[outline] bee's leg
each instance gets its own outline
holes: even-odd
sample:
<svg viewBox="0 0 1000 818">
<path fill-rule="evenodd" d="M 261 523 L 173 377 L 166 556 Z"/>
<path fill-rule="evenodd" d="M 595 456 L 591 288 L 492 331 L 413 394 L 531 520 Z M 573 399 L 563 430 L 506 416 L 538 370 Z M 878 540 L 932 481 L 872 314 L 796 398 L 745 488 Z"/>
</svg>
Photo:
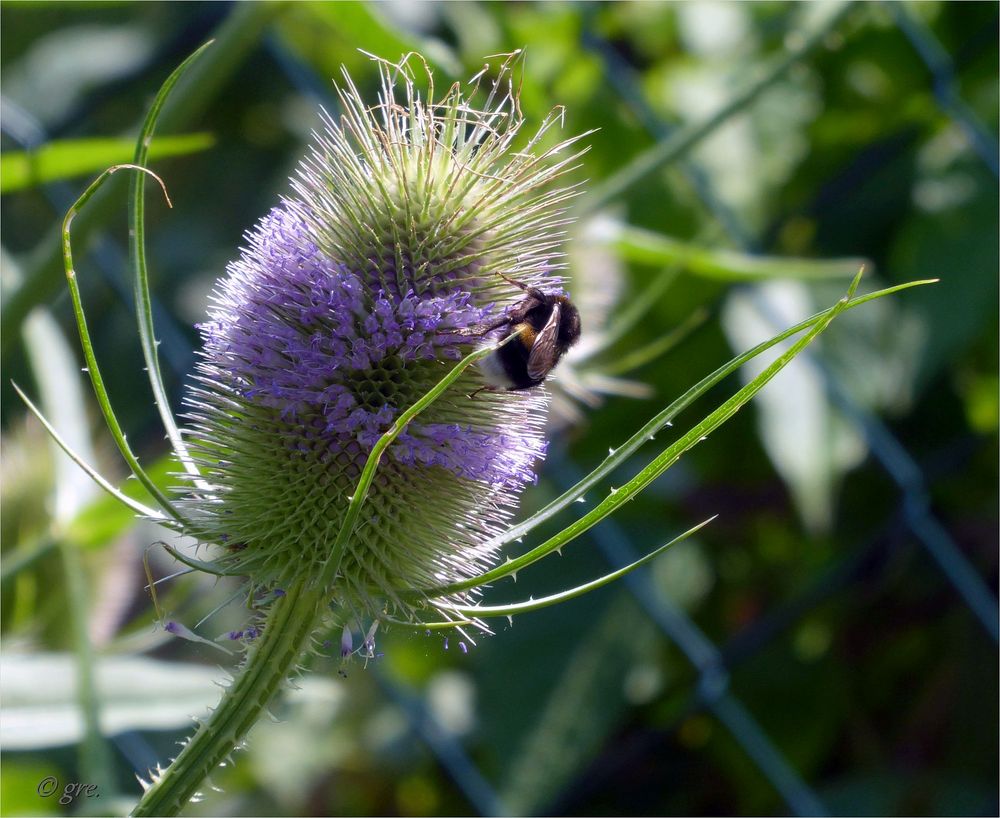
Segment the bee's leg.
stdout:
<svg viewBox="0 0 1000 818">
<path fill-rule="evenodd" d="M 519 288 L 523 291 L 527 292 L 531 288 L 526 284 L 517 280 L 511 278 L 501 272 L 497 271 L 497 275 L 507 282 Z"/>
<path fill-rule="evenodd" d="M 481 337 L 496 329 L 509 323 L 509 318 L 505 316 L 487 323 L 476 325 L 460 330 L 454 330 L 453 332 L 471 337 Z"/>
<path fill-rule="evenodd" d="M 509 283 L 519 288 L 537 301 L 542 304 L 546 303 L 546 295 L 540 290 L 530 285 L 511 278 L 502 273 L 497 272 L 497 275 Z"/>
</svg>

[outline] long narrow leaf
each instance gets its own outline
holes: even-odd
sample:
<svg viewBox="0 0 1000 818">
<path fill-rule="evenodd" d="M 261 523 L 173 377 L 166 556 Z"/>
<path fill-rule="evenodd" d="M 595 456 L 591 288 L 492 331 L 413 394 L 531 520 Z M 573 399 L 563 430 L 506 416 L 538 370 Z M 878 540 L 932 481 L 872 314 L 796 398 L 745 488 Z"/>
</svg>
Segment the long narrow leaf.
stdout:
<svg viewBox="0 0 1000 818">
<path fill-rule="evenodd" d="M 695 534 L 718 516 L 715 515 L 690 529 L 646 555 L 623 567 L 594 580 L 552 595 L 515 603 L 491 606 L 481 605 L 470 606 L 452 605 L 439 605 L 442 609 L 469 616 L 487 618 L 502 616 L 511 616 L 537 610 L 584 595 L 620 578 L 651 561 L 673 546 Z"/>
<path fill-rule="evenodd" d="M 161 513 L 129 497 L 114 486 L 102 476 L 73 449 L 69 445 L 20 388 L 17 384 L 12 382 L 13 388 L 31 412 L 39 421 L 55 442 L 67 455 L 74 462 L 103 490 L 138 514 L 154 520 L 162 520 L 166 518 Z"/>
<path fill-rule="evenodd" d="M 172 448 L 188 473 L 198 477 L 200 473 L 189 455 L 173 416 L 163 381 L 156 346 L 146 260 L 144 214 L 145 174 L 137 173 L 132 176 L 129 205 L 130 255 L 133 268 L 133 284 L 138 330 L 147 372 L 155 402 Z M 134 164 L 141 167 L 146 165 L 157 121 L 173 87 L 211 43 L 210 41 L 196 50 L 174 70 L 160 88 L 142 126 L 135 148 Z"/>
<path fill-rule="evenodd" d="M 677 264 L 694 276 L 728 282 L 742 282 L 786 278 L 809 280 L 850 277 L 862 266 L 870 267 L 870 262 L 859 258 L 811 259 L 776 256 L 751 255 L 727 250 L 702 247 L 645 229 L 628 226 L 616 230 L 609 238 L 610 245 L 626 260 L 654 265 Z"/>
<path fill-rule="evenodd" d="M 427 631 L 444 630 L 453 630 L 458 627 L 480 625 L 474 619 L 466 619 L 426 622 L 412 622 L 398 619 L 385 615 L 381 615 L 379 621 L 389 624 L 398 625 L 407 629 L 422 629 Z"/>
<path fill-rule="evenodd" d="M 86 138 L 84 139 L 51 141 L 31 150 L 4 152 L 0 157 L 0 193 L 11 193 L 39 185 L 97 172 L 111 165 L 128 162 L 134 153 L 134 142 L 130 139 L 108 138 Z M 214 143 L 214 137 L 207 132 L 157 138 L 149 147 L 150 158 L 158 159 L 195 153 L 211 147 Z"/>
<path fill-rule="evenodd" d="M 201 572 L 216 576 L 241 576 L 241 573 L 228 570 L 218 564 L 186 556 L 167 544 L 163 544 L 163 549 L 175 559 L 188 567 Z"/>
<path fill-rule="evenodd" d="M 847 296 L 830 309 L 741 356 L 709 377 L 674 404 L 688 403 L 698 395 L 693 393 L 721 372 L 726 374 L 744 361 L 798 331 L 810 327 L 808 333 L 759 375 L 659 455 L 635 477 L 619 489 L 612 489 L 610 494 L 588 513 L 545 542 L 517 558 L 511 559 L 494 569 L 462 582 L 414 591 L 412 595 L 432 597 L 458 592 L 511 575 L 562 547 L 634 497 L 673 464 L 683 453 L 692 448 L 725 422 L 807 345 L 841 312 L 861 300 L 852 298 L 860 277 L 860 272 L 852 284 Z M 592 486 L 611 469 L 605 467 L 620 453 L 614 452 L 595 471 L 556 501 L 531 518 L 529 528 L 537 525 L 543 515 L 550 515 L 574 499 L 571 495 L 585 485 Z M 636 447 L 653 434 L 647 430 L 673 408 L 669 407 L 628 442 Z M 511 537 L 522 536 L 515 531 L 523 525 L 514 527 L 493 544 L 507 542 Z M 637 440 L 643 432 L 648 432 L 643 438 Z M 910 285 L 889 289 L 894 291 Z"/>
<path fill-rule="evenodd" d="M 142 468 L 127 442 L 126 437 L 112 408 L 96 358 L 89 332 L 73 262 L 70 229 L 73 219 L 112 174 L 122 169 L 136 170 L 145 173 L 152 173 L 144 168 L 120 164 L 104 171 L 85 191 L 68 212 L 63 222 L 62 237 L 64 268 L 89 376 L 105 421 L 123 457 L 136 477 L 170 516 L 182 521 L 182 515 Z"/>
<path fill-rule="evenodd" d="M 707 376 L 659 413 L 652 418 L 622 445 L 612 450 L 604 461 L 581 481 L 527 519 L 514 526 L 490 543 L 490 547 L 499 547 L 519 539 L 536 527 L 566 508 L 624 463 L 635 452 L 664 428 L 668 427 L 680 413 L 718 383 L 745 363 L 785 340 L 812 326 L 826 315 L 827 311 L 823 311 L 790 328 L 729 361 Z M 916 286 L 932 283 L 934 279 L 906 283 L 854 298 L 844 308 L 851 309 L 873 300 Z"/>
</svg>

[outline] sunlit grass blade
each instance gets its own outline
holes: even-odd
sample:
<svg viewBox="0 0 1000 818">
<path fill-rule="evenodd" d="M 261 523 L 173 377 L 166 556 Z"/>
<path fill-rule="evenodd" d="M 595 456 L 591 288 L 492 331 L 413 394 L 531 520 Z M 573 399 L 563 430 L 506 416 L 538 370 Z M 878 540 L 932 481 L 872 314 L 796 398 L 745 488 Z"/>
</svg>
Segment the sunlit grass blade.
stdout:
<svg viewBox="0 0 1000 818">
<path fill-rule="evenodd" d="M 415 591 L 412 595 L 431 597 L 459 592 L 513 574 L 565 545 L 630 500 L 677 461 L 683 453 L 696 445 L 727 420 L 747 402 L 790 361 L 829 325 L 840 312 L 865 300 L 923 282 L 915 282 L 856 299 L 851 299 L 861 277 L 859 272 L 846 296 L 833 307 L 735 359 L 712 375 L 655 418 L 626 444 L 634 449 L 650 438 L 656 429 L 668 422 L 671 411 L 675 414 L 715 382 L 750 358 L 791 335 L 809 327 L 808 332 L 760 374 L 661 453 L 637 475 L 620 488 L 614 490 L 589 512 L 540 545 L 524 554 L 469 580 Z M 621 463 L 620 451 L 615 451 L 596 469 L 568 492 L 519 526 L 515 526 L 492 544 L 501 544 L 520 537 L 522 533 L 563 508 Z"/>
<path fill-rule="evenodd" d="M 162 377 L 158 356 L 154 329 L 146 259 L 144 214 L 145 174 L 137 173 L 132 176 L 129 203 L 129 237 L 130 257 L 133 268 L 133 287 L 139 336 L 147 373 L 155 402 L 172 448 L 186 471 L 196 477 L 200 474 L 189 454 L 173 416 Z M 213 41 L 209 41 L 196 50 L 171 73 L 159 90 L 141 128 L 135 147 L 134 165 L 146 167 L 154 131 L 162 109 L 173 87 L 193 63 Z"/>
<path fill-rule="evenodd" d="M 634 453 L 674 420 L 680 413 L 718 383 L 745 363 L 785 340 L 811 327 L 823 318 L 829 311 L 822 311 L 734 358 L 707 376 L 652 418 L 622 445 L 611 450 L 607 458 L 582 480 L 544 507 L 491 542 L 491 546 L 501 546 L 516 540 L 569 506 L 626 461 Z M 928 279 L 898 285 L 854 298 L 845 306 L 845 310 L 854 308 L 868 302 L 912 287 L 933 283 L 937 279 Z"/>
<path fill-rule="evenodd" d="M 442 609 L 469 616 L 488 618 L 503 616 L 511 616 L 537 610 L 581 596 L 610 583 L 620 578 L 651 561 L 673 546 L 695 534 L 719 516 L 714 515 L 646 555 L 623 567 L 594 580 L 552 595 L 515 603 L 494 606 L 484 605 L 467 606 L 444 604 L 437 606 Z"/>
<path fill-rule="evenodd" d="M 348 509 L 321 575 L 321 585 L 328 584 L 336 574 L 348 541 L 353 532 L 379 463 L 386 450 L 405 429 L 410 422 L 435 401 L 462 375 L 467 368 L 518 337 L 516 331 L 497 344 L 479 349 L 469 354 L 455 365 L 438 383 L 397 417 L 390 427 L 377 441 L 367 459 L 356 488 L 350 499 Z"/>
<path fill-rule="evenodd" d="M 127 442 L 125 435 L 112 408 L 95 355 L 86 319 L 73 262 L 70 229 L 73 219 L 112 174 L 122 169 L 134 170 L 156 176 L 144 168 L 128 165 L 117 165 L 103 172 L 85 191 L 69 210 L 63 222 L 62 237 L 64 268 L 89 376 L 105 421 L 123 457 L 135 476 L 170 516 L 182 521 L 182 516 L 173 504 L 142 468 Z"/>
<path fill-rule="evenodd" d="M 113 138 L 85 138 L 81 139 L 52 141 L 30 150 L 4 152 L 0 157 L 0 193 L 10 193 L 57 181 L 97 172 L 111 165 L 128 162 L 134 155 L 135 145 L 133 139 Z M 187 155 L 209 149 L 214 143 L 214 138 L 209 132 L 159 137 L 149 147 L 149 157 L 156 159 Z"/>
<path fill-rule="evenodd" d="M 608 236 L 608 243 L 626 260 L 644 264 L 676 264 L 692 275 L 732 283 L 785 278 L 804 280 L 821 280 L 833 278 L 851 278 L 862 265 L 870 270 L 871 262 L 860 258 L 814 259 L 776 256 L 753 255 L 727 250 L 702 247 L 655 232 L 631 226 L 620 226 Z"/>
<path fill-rule="evenodd" d="M 611 376 L 624 374 L 632 371 L 661 356 L 681 342 L 692 332 L 704 323 L 709 314 L 708 309 L 700 308 L 691 313 L 684 321 L 659 338 L 647 344 L 631 350 L 617 357 L 609 363 L 602 366 L 601 370 L 603 374 Z"/>
<path fill-rule="evenodd" d="M 12 386 L 29 410 L 39 421 L 54 441 L 70 459 L 74 462 L 103 490 L 138 514 L 154 520 L 161 520 L 165 519 L 163 514 L 129 497 L 114 486 L 102 476 L 73 449 L 68 444 L 17 384 L 12 382 Z"/>
</svg>

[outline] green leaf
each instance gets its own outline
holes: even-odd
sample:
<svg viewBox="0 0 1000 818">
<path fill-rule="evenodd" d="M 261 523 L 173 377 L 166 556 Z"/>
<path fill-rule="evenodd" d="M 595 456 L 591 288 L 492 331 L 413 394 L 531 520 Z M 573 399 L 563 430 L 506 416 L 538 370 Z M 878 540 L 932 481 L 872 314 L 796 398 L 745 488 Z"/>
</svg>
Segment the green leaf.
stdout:
<svg viewBox="0 0 1000 818">
<path fill-rule="evenodd" d="M 454 77 L 462 73 L 462 64 L 448 46 L 440 40 L 396 30 L 379 12 L 376 4 L 356 2 L 329 3 L 307 3 L 295 5 L 296 11 L 311 15 L 316 22 L 331 29 L 356 48 L 359 44 L 364 43 L 364 50 L 385 59 L 396 60 L 411 52 L 417 52 L 425 57 L 430 67 L 436 71 L 441 70 Z"/>
<path fill-rule="evenodd" d="M 716 517 L 712 517 L 684 532 L 660 547 L 627 565 L 591 581 L 552 595 L 536 599 L 531 599 L 520 602 L 491 606 L 480 605 L 464 606 L 438 605 L 443 609 L 453 610 L 468 616 L 497 617 L 505 617 L 542 609 L 587 594 L 620 578 L 651 561 L 676 544 L 685 540 L 699 531 Z"/>
<path fill-rule="evenodd" d="M 189 455 L 173 416 L 160 370 L 154 329 L 146 259 L 145 239 L 144 204 L 146 175 L 137 172 L 131 177 L 129 207 L 129 241 L 130 259 L 133 270 L 133 286 L 138 332 L 147 372 L 154 399 L 172 449 L 177 454 L 187 473 L 199 477 L 199 472 Z M 146 168 L 153 142 L 153 135 L 162 111 L 176 83 L 180 81 L 189 67 L 213 41 L 209 41 L 198 49 L 173 72 L 161 86 L 143 123 L 135 145 L 133 164 Z"/>
<path fill-rule="evenodd" d="M 677 264 L 692 275 L 725 282 L 741 282 L 782 278 L 805 279 L 851 278 L 862 266 L 870 269 L 871 263 L 860 258 L 816 259 L 753 255 L 726 250 L 701 247 L 652 231 L 625 225 L 608 236 L 609 243 L 628 261 L 654 265 Z"/>
<path fill-rule="evenodd" d="M 129 162 L 134 152 L 136 143 L 131 139 L 103 138 L 88 138 L 84 139 L 53 141 L 29 151 L 13 151 L 0 154 L 0 193 L 11 193 L 55 181 L 64 180 L 99 171 L 111 165 Z M 150 158 L 156 159 L 186 155 L 202 151 L 214 146 L 213 134 L 203 132 L 190 134 L 157 138 L 149 147 Z"/>
</svg>

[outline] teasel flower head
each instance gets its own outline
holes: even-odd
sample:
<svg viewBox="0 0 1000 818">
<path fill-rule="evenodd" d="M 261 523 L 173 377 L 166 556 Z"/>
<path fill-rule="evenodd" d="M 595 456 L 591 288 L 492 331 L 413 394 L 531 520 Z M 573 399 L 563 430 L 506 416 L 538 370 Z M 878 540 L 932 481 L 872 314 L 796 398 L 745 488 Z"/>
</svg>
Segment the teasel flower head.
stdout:
<svg viewBox="0 0 1000 818">
<path fill-rule="evenodd" d="M 360 652 L 375 657 L 374 636 L 382 621 L 459 628 L 546 607 L 592 591 L 640 567 L 708 524 L 702 522 L 625 566 L 589 582 L 548 596 L 490 606 L 472 598 L 483 584 L 510 576 L 566 545 L 636 496 L 730 417 L 845 310 L 914 283 L 855 298 L 860 273 L 837 304 L 728 362 L 649 420 L 578 483 L 528 518 L 508 526 L 518 496 L 544 453 L 545 388 L 467 396 L 485 381 L 472 365 L 502 344 L 505 311 L 525 297 L 512 280 L 552 293 L 561 288 L 563 208 L 575 189 L 553 183 L 575 163 L 574 139 L 548 146 L 548 132 L 562 117 L 556 110 L 528 137 L 511 76 L 518 55 L 508 58 L 490 83 L 481 72 L 467 96 L 457 84 L 437 100 L 429 73 L 421 94 L 409 65 L 380 62 L 380 101 L 369 109 L 346 74 L 339 119 L 328 119 L 293 181 L 292 192 L 248 234 L 246 247 L 216 288 L 195 381 L 186 397 L 187 422 L 182 436 L 171 410 L 158 363 L 144 247 L 143 182 L 156 174 L 144 166 L 157 118 L 171 89 L 208 43 L 185 60 L 164 82 L 138 136 L 135 164 L 112 166 L 92 182 L 63 218 L 62 247 L 67 283 L 91 383 L 108 428 L 128 466 L 161 510 L 146 505 L 116 488 L 71 447 L 19 388 L 20 395 L 65 452 L 104 489 L 134 511 L 222 550 L 203 561 L 166 549 L 193 569 L 247 577 L 254 606 L 268 609 L 262 620 L 229 636 L 249 643 L 243 664 L 215 707 L 169 766 L 152 771 L 133 815 L 173 815 L 183 809 L 218 765 L 224 763 L 325 630 L 330 607 L 342 629 L 340 653 L 352 655 L 355 631 L 365 632 Z M 138 327 L 149 382 L 168 438 L 185 474 L 173 497 L 144 471 L 113 409 L 91 342 L 72 255 L 69 224 L 113 173 L 126 168 L 135 172 L 129 221 Z M 803 335 L 752 381 L 658 453 L 641 471 L 602 497 L 562 531 L 497 566 L 499 546 L 517 540 L 603 483 L 684 408 L 745 362 L 798 332 Z M 196 642 L 219 646 L 171 620 L 165 630 Z"/>
<path fill-rule="evenodd" d="M 325 561 L 372 447 L 394 420 L 439 381 L 462 356 L 483 343 L 475 329 L 524 297 L 499 274 L 551 292 L 561 287 L 564 205 L 575 190 L 550 184 L 575 164 L 574 138 L 551 146 L 547 133 L 562 117 L 556 110 L 526 137 L 513 76 L 516 54 L 489 80 L 485 70 L 466 91 L 458 83 L 437 100 L 429 70 L 420 88 L 410 65 L 379 62 L 381 88 L 378 104 L 368 107 L 346 72 L 339 94 L 341 116 L 329 116 L 292 182 L 292 192 L 248 233 L 245 247 L 213 293 L 195 384 L 186 398 L 188 445 L 200 471 L 178 504 L 201 540 L 224 547 L 216 564 L 266 590 L 317 572 Z M 385 453 L 329 593 L 331 603 L 363 619 L 389 617 L 414 622 L 411 591 L 462 582 L 497 562 L 496 541 L 545 452 L 546 390 L 468 394 L 486 383 L 471 367 L 453 387 L 409 425 Z M 448 598 L 449 603 L 469 601 L 465 592 Z"/>
</svg>

